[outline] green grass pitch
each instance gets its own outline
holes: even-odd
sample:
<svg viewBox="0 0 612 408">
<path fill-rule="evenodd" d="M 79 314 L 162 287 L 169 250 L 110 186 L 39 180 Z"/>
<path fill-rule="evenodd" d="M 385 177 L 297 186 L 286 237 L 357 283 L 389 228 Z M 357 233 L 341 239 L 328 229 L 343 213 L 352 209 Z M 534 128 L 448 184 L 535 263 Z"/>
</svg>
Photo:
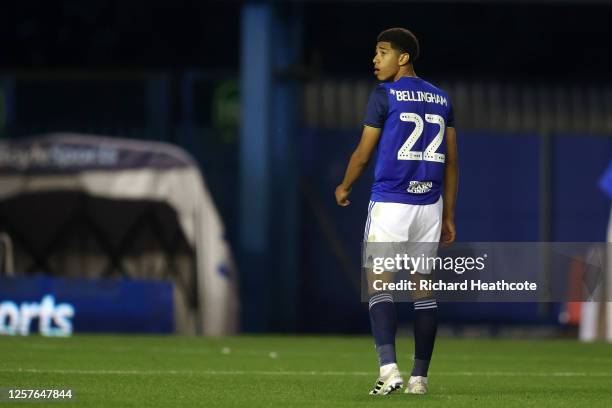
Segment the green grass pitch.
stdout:
<svg viewBox="0 0 612 408">
<path fill-rule="evenodd" d="M 0 406 L 151 407 L 201 406 L 206 407 L 408 407 L 599 407 L 612 406 L 612 345 L 600 343 L 584 345 L 572 340 L 527 340 L 439 339 L 430 371 L 430 394 L 422 396 L 408 395 L 401 393 L 388 396 L 367 396 L 376 378 L 377 368 L 372 342 L 368 337 L 245 336 L 228 338 L 206 338 L 171 336 L 92 336 L 78 335 L 72 338 L 0 337 L 0 388 L 73 388 L 76 400 L 69 402 L 0 402 Z M 400 368 L 405 371 L 410 369 L 412 342 L 401 337 L 398 342 Z"/>
</svg>

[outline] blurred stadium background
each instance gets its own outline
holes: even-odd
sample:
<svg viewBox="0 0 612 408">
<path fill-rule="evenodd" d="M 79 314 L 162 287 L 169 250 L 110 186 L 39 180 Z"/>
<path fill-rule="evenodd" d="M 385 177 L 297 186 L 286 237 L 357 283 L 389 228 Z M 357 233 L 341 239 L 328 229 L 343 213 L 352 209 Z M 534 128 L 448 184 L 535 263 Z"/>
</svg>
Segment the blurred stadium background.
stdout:
<svg viewBox="0 0 612 408">
<path fill-rule="evenodd" d="M 3 334 L 37 332 L 38 322 L 23 315 L 23 302 L 41 302 L 40 307 L 72 307 L 70 332 L 203 333 L 368 333 L 366 306 L 359 302 L 359 246 L 368 203 L 369 180 L 362 180 L 354 192 L 351 208 L 337 208 L 332 195 L 360 134 L 361 120 L 373 82 L 371 63 L 377 32 L 392 26 L 407 26 L 421 39 L 422 54 L 416 72 L 449 92 L 456 110 L 461 177 L 456 218 L 459 241 L 540 241 L 605 242 L 611 201 L 597 185 L 612 158 L 612 56 L 609 45 L 612 6 L 606 2 L 563 1 L 375 2 L 314 2 L 38 1 L 25 0 L 1 5 L 2 51 L 0 58 L 0 170 L 0 229 L 2 236 Z M 466 304 L 440 305 L 441 324 L 456 335 L 475 328 L 482 334 L 502 334 L 515 327 L 540 335 L 574 333 L 580 313 L 564 304 Z M 108 153 L 115 159 L 93 165 L 87 159 Z M 411 305 L 402 305 L 402 324 L 409 327 Z M 50 324 L 63 328 L 60 316 Z"/>
</svg>

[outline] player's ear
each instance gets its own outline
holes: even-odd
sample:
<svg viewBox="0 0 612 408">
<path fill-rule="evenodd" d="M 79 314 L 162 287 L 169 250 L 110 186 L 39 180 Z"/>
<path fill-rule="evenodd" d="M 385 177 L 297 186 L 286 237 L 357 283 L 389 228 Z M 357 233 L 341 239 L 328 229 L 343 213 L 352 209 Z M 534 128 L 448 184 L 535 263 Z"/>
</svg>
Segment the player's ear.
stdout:
<svg viewBox="0 0 612 408">
<path fill-rule="evenodd" d="M 410 55 L 407 53 L 402 53 L 399 58 L 399 65 L 405 65 L 409 63 L 410 59 Z"/>
</svg>

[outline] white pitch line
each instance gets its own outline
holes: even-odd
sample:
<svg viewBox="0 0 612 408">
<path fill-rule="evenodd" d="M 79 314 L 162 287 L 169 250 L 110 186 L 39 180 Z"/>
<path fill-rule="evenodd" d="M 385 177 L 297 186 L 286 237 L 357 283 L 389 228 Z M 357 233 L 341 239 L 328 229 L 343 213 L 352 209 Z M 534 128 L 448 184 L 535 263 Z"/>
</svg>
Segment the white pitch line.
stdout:
<svg viewBox="0 0 612 408">
<path fill-rule="evenodd" d="M 0 372 L 10 373 L 39 374 L 67 374 L 90 375 L 210 375 L 268 375 L 273 376 L 277 375 L 298 376 L 375 376 L 376 372 L 352 371 L 275 371 L 253 370 L 91 370 L 69 369 L 46 369 L 22 368 L 16 369 L 0 368 Z M 612 372 L 535 372 L 471 371 L 458 371 L 456 372 L 432 372 L 432 376 L 472 376 L 485 377 L 489 376 L 500 377 L 612 377 Z M 403 372 L 404 376 L 409 373 Z"/>
<path fill-rule="evenodd" d="M 513 377 L 612 377 L 612 372 L 502 372 L 494 372 L 487 371 L 483 372 L 442 372 L 438 373 L 434 372 L 433 375 L 448 376 L 497 376 L 504 377 L 502 376 Z"/>
<path fill-rule="evenodd" d="M 159 347 L 105 347 L 104 351 L 131 353 L 137 351 L 141 353 L 143 352 L 175 354 L 219 354 L 220 349 L 208 347 L 171 349 Z M 447 360 L 472 361 L 476 359 L 481 360 L 516 360 L 516 356 L 496 355 L 468 354 L 459 355 L 453 354 L 445 354 L 438 352 L 438 358 Z M 283 355 L 288 355 L 301 357 L 318 356 L 351 357 L 361 356 L 362 352 L 338 352 L 332 351 L 324 352 L 310 351 L 306 352 L 291 350 L 282 350 Z M 608 363 L 612 362 L 612 358 L 608 358 L 600 356 L 596 357 L 587 357 L 565 356 L 563 361 L 572 362 L 577 362 Z M 232 348 L 232 354 L 237 355 L 248 355 L 269 357 L 270 350 L 258 350 L 252 349 Z M 37 344 L 24 345 L 25 348 L 48 350 L 56 350 L 69 351 L 65 346 L 61 345 Z M 552 356 L 548 358 L 544 357 L 529 358 L 529 362 L 541 362 L 556 361 L 559 359 Z M 96 349 L 88 348 L 77 349 L 84 352 L 96 351 Z"/>
</svg>

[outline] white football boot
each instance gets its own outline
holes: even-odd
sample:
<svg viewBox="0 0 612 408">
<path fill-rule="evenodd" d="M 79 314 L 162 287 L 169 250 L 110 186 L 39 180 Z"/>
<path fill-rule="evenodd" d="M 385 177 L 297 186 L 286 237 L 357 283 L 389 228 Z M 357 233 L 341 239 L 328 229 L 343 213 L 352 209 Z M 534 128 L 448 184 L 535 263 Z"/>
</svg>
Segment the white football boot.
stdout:
<svg viewBox="0 0 612 408">
<path fill-rule="evenodd" d="M 420 394 L 420 395 L 428 393 L 428 381 L 427 377 L 417 376 L 411 376 L 405 391 L 405 393 L 410 394 Z"/>
<path fill-rule="evenodd" d="M 368 393 L 371 395 L 387 395 L 403 387 L 403 380 L 399 371 L 396 364 L 390 364 L 388 368 L 384 367 L 381 370 L 381 376 L 377 380 L 373 389 Z"/>
</svg>

